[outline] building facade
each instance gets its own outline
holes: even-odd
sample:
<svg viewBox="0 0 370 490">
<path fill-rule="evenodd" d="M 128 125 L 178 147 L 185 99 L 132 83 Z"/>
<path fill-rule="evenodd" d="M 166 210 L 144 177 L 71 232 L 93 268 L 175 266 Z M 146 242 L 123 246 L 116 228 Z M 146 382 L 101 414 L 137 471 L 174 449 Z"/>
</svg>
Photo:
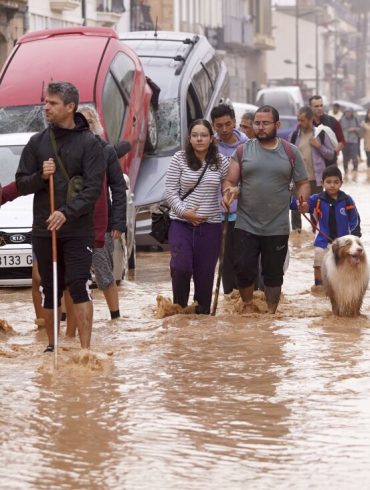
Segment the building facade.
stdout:
<svg viewBox="0 0 370 490">
<path fill-rule="evenodd" d="M 285 5 L 283 1 L 273 9 L 274 36 L 276 40 L 276 51 L 267 54 L 268 84 L 300 84 L 306 97 L 317 92 L 324 95 L 329 102 L 336 99 L 356 101 L 370 93 L 368 70 L 369 61 L 368 44 L 368 18 L 369 2 L 342 2 L 331 0 L 297 0 L 295 6 Z"/>
<path fill-rule="evenodd" d="M 144 21 L 144 13 L 142 9 L 146 9 L 146 18 L 148 25 L 157 26 L 158 29 L 191 32 L 205 35 L 224 60 L 228 68 L 230 79 L 230 98 L 235 101 L 244 102 L 254 102 L 256 92 L 260 86 L 266 84 L 267 80 L 266 59 L 266 51 L 274 49 L 274 41 L 272 37 L 271 16 L 271 0 L 140 0 L 131 0 L 131 9 L 133 4 L 141 11 L 142 25 Z M 140 23 L 134 20 L 131 24 L 131 30 L 141 29 Z"/>
<path fill-rule="evenodd" d="M 122 17 L 127 17 L 127 10 L 125 6 L 128 0 L 11 0 L 0 0 L 0 66 L 2 66 L 5 60 L 11 51 L 17 39 L 25 33 L 43 29 L 58 28 L 79 25 L 104 26 L 115 27 L 120 21 Z"/>
<path fill-rule="evenodd" d="M 11 51 L 18 37 L 20 37 L 24 32 L 24 21 L 27 8 L 27 0 L 12 1 L 4 0 L 0 0 L 0 66 L 1 66 Z"/>
</svg>

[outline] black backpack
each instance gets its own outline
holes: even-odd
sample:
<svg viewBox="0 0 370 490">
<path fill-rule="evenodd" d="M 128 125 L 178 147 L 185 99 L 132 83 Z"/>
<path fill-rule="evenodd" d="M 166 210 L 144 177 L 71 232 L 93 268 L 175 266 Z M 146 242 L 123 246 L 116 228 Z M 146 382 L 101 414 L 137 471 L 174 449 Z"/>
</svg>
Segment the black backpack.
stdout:
<svg viewBox="0 0 370 490">
<path fill-rule="evenodd" d="M 335 151 L 334 157 L 331 159 L 325 159 L 324 157 L 325 162 L 325 166 L 328 167 L 330 165 L 337 164 L 337 155 Z M 298 135 L 298 127 L 292 134 L 290 140 L 294 145 Z M 323 130 L 318 135 L 321 143 L 323 146 L 325 139 L 325 131 Z"/>
</svg>

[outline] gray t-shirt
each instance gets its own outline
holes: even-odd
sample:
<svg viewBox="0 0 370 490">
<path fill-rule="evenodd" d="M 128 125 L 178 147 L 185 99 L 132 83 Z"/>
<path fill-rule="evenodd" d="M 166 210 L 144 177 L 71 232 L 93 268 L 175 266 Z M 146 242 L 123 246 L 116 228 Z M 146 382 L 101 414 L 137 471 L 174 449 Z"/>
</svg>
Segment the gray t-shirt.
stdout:
<svg viewBox="0 0 370 490">
<path fill-rule="evenodd" d="M 256 138 L 248 141 L 244 144 L 242 164 L 242 174 L 241 191 L 238 201 L 237 218 L 235 227 L 256 235 L 268 236 L 289 234 L 289 215 L 290 195 L 289 185 L 292 174 L 292 167 L 284 148 L 280 140 L 277 148 L 272 150 L 263 148 Z M 291 146 L 295 155 L 295 162 L 292 179 L 296 182 L 307 179 L 307 175 L 302 156 L 298 149 L 293 145 Z M 238 160 L 235 152 L 234 157 L 237 162 Z"/>
</svg>

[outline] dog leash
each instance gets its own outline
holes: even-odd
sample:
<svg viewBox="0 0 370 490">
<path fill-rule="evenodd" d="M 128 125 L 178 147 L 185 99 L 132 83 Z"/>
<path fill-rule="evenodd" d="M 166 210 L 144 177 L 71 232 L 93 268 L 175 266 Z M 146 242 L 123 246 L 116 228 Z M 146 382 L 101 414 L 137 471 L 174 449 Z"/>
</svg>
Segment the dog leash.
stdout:
<svg viewBox="0 0 370 490">
<path fill-rule="evenodd" d="M 333 241 L 330 237 L 317 227 L 316 223 L 314 223 L 311 219 L 307 217 L 305 213 L 301 213 L 306 220 L 311 224 L 312 228 L 322 235 L 329 243 L 332 243 Z M 303 202 L 303 198 L 302 194 L 299 198 L 299 203 L 302 204 Z"/>
<path fill-rule="evenodd" d="M 334 242 L 333 241 L 330 237 L 317 227 L 317 226 L 311 219 L 307 217 L 305 213 L 301 213 L 306 220 L 310 223 L 313 229 L 314 229 L 324 237 L 330 243 Z"/>
</svg>

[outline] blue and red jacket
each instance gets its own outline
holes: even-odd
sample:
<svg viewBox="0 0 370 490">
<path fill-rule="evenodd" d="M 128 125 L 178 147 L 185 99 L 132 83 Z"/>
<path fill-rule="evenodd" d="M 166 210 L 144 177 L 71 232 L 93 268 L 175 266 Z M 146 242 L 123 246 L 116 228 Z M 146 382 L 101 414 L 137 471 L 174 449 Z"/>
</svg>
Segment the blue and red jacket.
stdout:
<svg viewBox="0 0 370 490">
<path fill-rule="evenodd" d="M 318 232 L 314 241 L 314 246 L 322 248 L 326 248 L 329 244 L 328 237 L 337 238 L 349 234 L 361 236 L 360 225 L 360 217 L 354 202 L 350 196 L 342 191 L 339 191 L 337 199 L 333 201 L 324 190 L 318 194 L 311 195 L 308 200 L 309 206 L 309 213 L 315 217 L 317 221 L 318 227 L 326 236 Z M 332 237 L 332 231 L 329 225 L 330 206 L 335 206 L 336 236 Z M 297 201 L 292 199 L 291 205 L 291 209 L 297 210 Z"/>
</svg>

